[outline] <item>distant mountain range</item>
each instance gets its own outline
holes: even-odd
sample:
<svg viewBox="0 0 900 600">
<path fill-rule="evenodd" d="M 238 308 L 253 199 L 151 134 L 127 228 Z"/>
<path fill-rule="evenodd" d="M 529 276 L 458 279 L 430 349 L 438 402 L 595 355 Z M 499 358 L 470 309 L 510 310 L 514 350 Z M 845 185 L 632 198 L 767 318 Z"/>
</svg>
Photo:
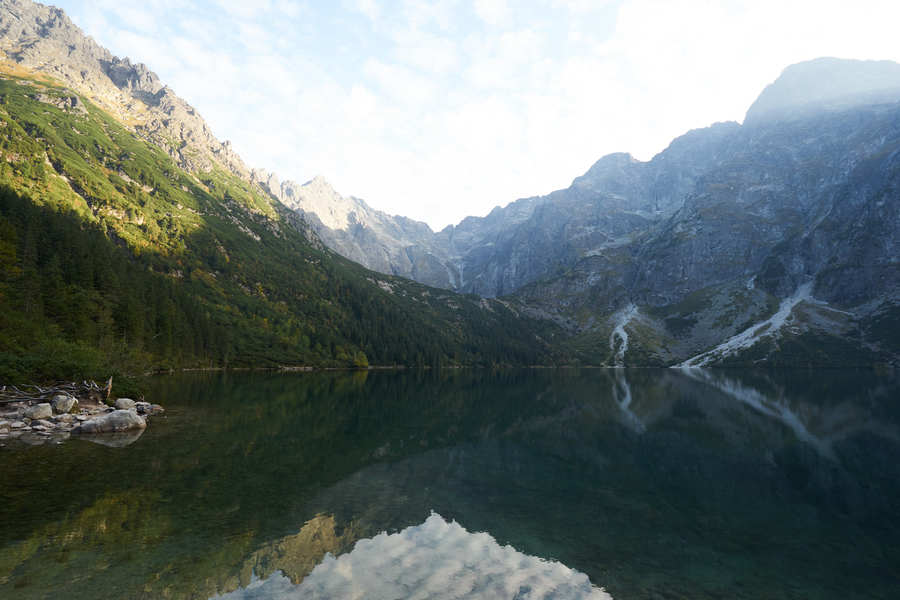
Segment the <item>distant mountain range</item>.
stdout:
<svg viewBox="0 0 900 600">
<path fill-rule="evenodd" d="M 61 11 L 25 0 L 4 0 L 0 6 L 0 48 L 6 57 L 2 64 L 9 99 L 0 117 L 21 127 L 16 144 L 32 153 L 3 151 L 14 171 L 1 181 L 18 193 L 52 198 L 38 203 L 71 207 L 103 227 L 110 240 L 136 253 L 164 249 L 155 268 L 184 289 L 185 271 L 220 282 L 218 307 L 234 307 L 243 295 L 262 300 L 267 311 L 309 315 L 310 302 L 336 309 L 342 316 L 285 337 L 278 356 L 290 356 L 291 339 L 307 339 L 296 361 L 345 360 L 360 353 L 390 362 L 417 360 L 547 363 L 692 366 L 725 364 L 816 365 L 897 364 L 900 353 L 900 179 L 900 64 L 823 58 L 789 67 L 751 106 L 743 123 L 721 123 L 685 134 L 647 163 L 622 153 L 603 157 L 566 189 L 518 201 L 436 232 L 423 223 L 377 211 L 358 198 L 342 196 L 320 177 L 300 186 L 260 169 L 249 169 L 228 145 L 216 140 L 201 117 L 143 65 L 113 56 L 81 32 Z M 415 352 L 378 353 L 379 340 L 365 332 L 365 319 L 382 319 L 382 309 L 393 315 L 379 332 L 427 322 L 436 340 Z M 297 263 L 272 245 L 286 238 L 311 263 L 353 284 L 316 288 L 318 296 L 286 291 L 318 281 L 312 272 L 289 274 Z M 145 145 L 140 166 L 115 133 L 115 149 L 106 147 L 111 125 Z M 89 117 L 97 134 L 71 140 L 62 131 Z M 271 265 L 268 281 L 259 281 L 250 263 Z M 325 247 L 379 274 L 346 266 Z M 33 116 L 35 102 L 52 107 L 50 118 Z M 317 346 L 309 334 L 326 329 L 332 333 Z M 438 351 L 448 330 L 456 336 L 448 348 Z M 352 287 L 354 298 L 330 297 Z M 360 312 L 374 298 L 385 305 Z M 414 288 L 398 276 L 431 286 Z M 263 346 L 253 356 L 268 361 Z"/>
<path fill-rule="evenodd" d="M 649 162 L 641 162 L 624 153 L 605 156 L 568 188 L 545 196 L 518 200 L 481 218 L 470 217 L 439 232 L 373 210 L 357 199 L 329 203 L 346 214 L 340 226 L 309 216 L 314 228 L 330 247 L 372 269 L 408 276 L 427 284 L 488 297 L 503 296 L 523 311 L 561 322 L 594 354 L 608 353 L 606 362 L 632 364 L 717 364 L 721 363 L 850 364 L 895 361 L 900 347 L 900 254 L 900 65 L 887 61 L 860 61 L 823 58 L 791 66 L 750 106 L 744 124 L 721 123 L 683 135 Z M 300 210 L 320 214 L 312 203 Z"/>
<path fill-rule="evenodd" d="M 900 198 L 898 190 L 898 151 L 900 147 L 900 65 L 887 61 L 860 61 L 825 58 L 791 66 L 750 106 L 744 124 L 722 123 L 685 134 L 647 163 L 623 154 L 605 156 L 566 189 L 499 207 L 483 218 L 470 217 L 437 233 L 423 225 L 374 211 L 358 199 L 343 199 L 331 190 L 329 208 L 343 214 L 340 224 L 315 217 L 324 213 L 309 201 L 301 207 L 326 245 L 374 270 L 410 277 L 427 284 L 488 297 L 505 296 L 525 312 L 561 322 L 594 353 L 608 352 L 606 361 L 636 364 L 785 362 L 791 364 L 831 364 L 894 361 L 900 349 L 898 243 L 900 236 Z"/>
</svg>

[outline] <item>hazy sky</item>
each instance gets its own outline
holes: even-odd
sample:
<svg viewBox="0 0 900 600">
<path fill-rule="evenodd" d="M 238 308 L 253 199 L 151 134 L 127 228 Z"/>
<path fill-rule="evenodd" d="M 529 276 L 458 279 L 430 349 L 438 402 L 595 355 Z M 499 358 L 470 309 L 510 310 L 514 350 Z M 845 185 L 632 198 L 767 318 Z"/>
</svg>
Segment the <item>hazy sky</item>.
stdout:
<svg viewBox="0 0 900 600">
<path fill-rule="evenodd" d="M 893 0 L 752 0 L 748 1 L 648 0 L 55 0 L 85 31 L 115 54 L 146 63 L 172 88 L 200 111 L 220 139 L 229 139 L 248 164 L 302 183 L 320 173 L 343 194 L 361 197 L 375 208 L 423 220 L 436 229 L 511 201 L 565 187 L 604 154 L 623 150 L 648 160 L 678 134 L 722 120 L 740 120 L 757 94 L 789 64 L 820 56 L 900 60 L 900 3 Z"/>
</svg>

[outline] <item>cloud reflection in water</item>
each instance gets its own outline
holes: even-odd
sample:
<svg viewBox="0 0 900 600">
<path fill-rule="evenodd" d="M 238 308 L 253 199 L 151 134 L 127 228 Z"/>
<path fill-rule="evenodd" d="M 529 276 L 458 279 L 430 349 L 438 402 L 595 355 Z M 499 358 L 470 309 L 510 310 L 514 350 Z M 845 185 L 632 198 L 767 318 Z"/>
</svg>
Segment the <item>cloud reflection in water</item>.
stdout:
<svg viewBox="0 0 900 600">
<path fill-rule="evenodd" d="M 351 552 L 336 558 L 330 554 L 297 586 L 280 572 L 265 580 L 256 580 L 245 588 L 217 597 L 222 600 L 301 599 L 391 599 L 398 598 L 421 599 L 500 599 L 533 600 L 553 598 L 559 600 L 610 600 L 611 596 L 591 584 L 587 576 L 558 563 L 523 554 L 508 546 L 501 546 L 488 533 L 470 533 L 454 521 L 449 523 L 439 515 L 433 513 L 423 524 L 409 527 L 395 534 L 382 533 L 370 539 L 359 540 Z"/>
</svg>

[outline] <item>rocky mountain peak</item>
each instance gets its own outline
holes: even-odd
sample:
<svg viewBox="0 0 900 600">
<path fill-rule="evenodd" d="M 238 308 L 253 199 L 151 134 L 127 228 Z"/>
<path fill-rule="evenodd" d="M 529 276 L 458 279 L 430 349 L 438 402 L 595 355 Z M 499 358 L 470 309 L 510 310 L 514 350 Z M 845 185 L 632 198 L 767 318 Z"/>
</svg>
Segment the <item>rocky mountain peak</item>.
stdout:
<svg viewBox="0 0 900 600">
<path fill-rule="evenodd" d="M 315 177 L 302 185 L 302 188 L 312 194 L 323 194 L 332 195 L 337 193 L 333 186 L 328 182 L 324 176 L 320 175 L 316 175 Z"/>
<path fill-rule="evenodd" d="M 640 162 L 628 153 L 621 152 L 607 155 L 596 161 L 584 175 L 578 177 L 574 180 L 572 185 L 577 188 L 592 189 L 604 186 L 611 180 L 616 180 L 622 177 L 625 171 Z"/>
<path fill-rule="evenodd" d="M 209 170 L 217 165 L 245 179 L 249 179 L 249 171 L 227 143 L 220 142 L 194 108 L 165 86 L 146 65 L 114 56 L 82 31 L 59 9 L 27 0 L 3 0 L 0 4 L 0 49 L 5 60 L 34 73 L 46 75 L 100 106 L 144 138 L 167 152 L 184 168 L 193 172 Z"/>
<path fill-rule="evenodd" d="M 764 121 L 801 118 L 812 111 L 845 109 L 860 105 L 900 101 L 900 64 L 890 61 L 849 60 L 834 58 L 821 58 L 788 66 L 775 82 L 766 87 L 747 112 L 744 124 L 756 124 Z"/>
<path fill-rule="evenodd" d="M 353 198 L 341 196 L 323 176 L 317 176 L 311 180 L 300 186 L 292 185 L 285 192 L 290 201 L 287 205 L 308 213 L 314 213 L 325 226 L 335 230 L 346 230 L 352 221 L 351 216 L 360 208 Z"/>
<path fill-rule="evenodd" d="M 281 182 L 276 175 L 263 169 L 254 169 L 250 174 L 251 181 L 276 198 L 289 208 L 309 217 L 314 217 L 329 229 L 336 230 L 346 230 L 352 221 L 356 221 L 356 213 L 367 212 L 368 206 L 354 198 L 341 196 L 323 176 L 319 175 L 301 185 L 292 181 Z"/>
<path fill-rule="evenodd" d="M 104 65 L 106 74 L 119 89 L 135 92 L 142 92 L 154 95 L 161 91 L 164 87 L 157 75 L 153 72 L 143 63 L 132 64 L 129 58 L 123 58 L 114 57 Z"/>
</svg>

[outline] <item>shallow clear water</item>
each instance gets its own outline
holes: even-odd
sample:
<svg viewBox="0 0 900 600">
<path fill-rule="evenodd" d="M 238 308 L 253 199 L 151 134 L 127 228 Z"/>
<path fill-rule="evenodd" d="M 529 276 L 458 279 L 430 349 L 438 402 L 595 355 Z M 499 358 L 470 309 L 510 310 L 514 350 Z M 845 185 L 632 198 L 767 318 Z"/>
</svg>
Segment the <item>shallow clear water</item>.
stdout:
<svg viewBox="0 0 900 600">
<path fill-rule="evenodd" d="M 860 371 L 683 371 L 671 370 L 481 371 L 191 375 L 156 378 L 148 398 L 168 409 L 132 444 L 119 448 L 73 439 L 58 445 L 29 446 L 7 442 L 0 449 L 0 598 L 202 598 L 335 597 L 363 591 L 468 588 L 474 595 L 492 585 L 535 599 L 551 588 L 562 597 L 600 597 L 599 586 L 615 598 L 900 598 L 900 382 L 895 375 Z"/>
</svg>

